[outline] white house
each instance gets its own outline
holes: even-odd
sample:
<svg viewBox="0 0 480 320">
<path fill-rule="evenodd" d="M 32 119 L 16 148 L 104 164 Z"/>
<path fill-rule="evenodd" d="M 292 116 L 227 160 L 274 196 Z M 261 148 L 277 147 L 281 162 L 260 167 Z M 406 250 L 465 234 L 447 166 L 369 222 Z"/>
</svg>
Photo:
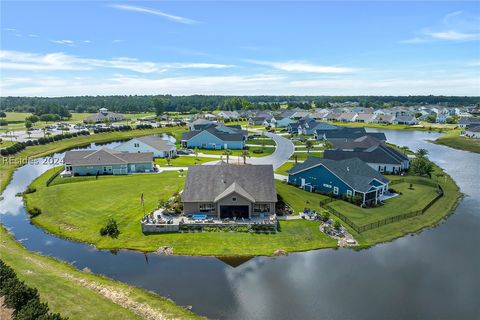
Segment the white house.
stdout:
<svg viewBox="0 0 480 320">
<path fill-rule="evenodd" d="M 172 141 L 172 137 L 152 135 L 148 136 L 134 138 L 114 148 L 117 151 L 133 153 L 139 153 L 152 152 L 154 157 L 165 158 L 170 158 L 176 156 L 176 147 L 174 137 Z"/>
</svg>

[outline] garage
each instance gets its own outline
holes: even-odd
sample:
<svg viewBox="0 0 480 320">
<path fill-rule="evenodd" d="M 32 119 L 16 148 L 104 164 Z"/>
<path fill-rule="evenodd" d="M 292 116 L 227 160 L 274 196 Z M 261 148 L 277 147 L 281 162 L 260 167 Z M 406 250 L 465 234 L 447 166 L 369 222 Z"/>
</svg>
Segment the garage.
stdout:
<svg viewBox="0 0 480 320">
<path fill-rule="evenodd" d="M 246 205 L 240 206 L 233 206 L 227 205 L 229 206 L 220 206 L 220 215 L 221 219 L 229 218 L 231 219 L 235 217 L 236 218 L 245 218 L 245 219 L 249 218 L 249 206 L 244 206 Z"/>
</svg>

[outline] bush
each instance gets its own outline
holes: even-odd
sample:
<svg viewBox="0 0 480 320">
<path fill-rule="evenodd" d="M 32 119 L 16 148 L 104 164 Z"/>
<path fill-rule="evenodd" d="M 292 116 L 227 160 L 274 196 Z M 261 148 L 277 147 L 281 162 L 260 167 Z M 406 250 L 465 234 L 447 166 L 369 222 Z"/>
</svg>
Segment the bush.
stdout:
<svg viewBox="0 0 480 320">
<path fill-rule="evenodd" d="M 256 154 L 260 154 L 264 152 L 260 149 L 256 148 L 257 149 L 253 149 L 252 152 Z"/>
<path fill-rule="evenodd" d="M 37 191 L 35 187 L 29 186 L 28 186 L 24 192 L 23 194 L 28 194 L 33 193 Z"/>
<path fill-rule="evenodd" d="M 35 217 L 41 214 L 42 213 L 41 209 L 37 208 L 38 207 L 34 207 L 27 210 L 28 213 L 31 217 Z"/>
<path fill-rule="evenodd" d="M 100 235 L 103 236 L 107 236 L 107 235 L 113 238 L 117 238 L 120 233 L 118 226 L 116 222 L 113 218 L 109 218 L 105 226 L 100 229 Z"/>
</svg>

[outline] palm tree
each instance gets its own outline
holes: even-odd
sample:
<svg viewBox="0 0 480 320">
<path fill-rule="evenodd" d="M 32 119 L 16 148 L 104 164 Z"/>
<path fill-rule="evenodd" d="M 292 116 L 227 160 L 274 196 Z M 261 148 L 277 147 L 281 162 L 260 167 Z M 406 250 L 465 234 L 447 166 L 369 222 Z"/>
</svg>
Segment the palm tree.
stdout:
<svg viewBox="0 0 480 320">
<path fill-rule="evenodd" d="M 298 162 L 298 155 L 296 154 L 295 153 L 293 157 L 294 157 L 295 164 L 299 163 Z"/>
<path fill-rule="evenodd" d="M 428 150 L 421 148 L 417 150 L 417 156 L 420 157 L 424 157 L 428 155 Z"/>
<path fill-rule="evenodd" d="M 313 147 L 313 144 L 311 140 L 307 140 L 305 144 L 305 145 L 307 149 L 307 152 L 308 154 Z"/>
<path fill-rule="evenodd" d="M 242 158 L 243 156 L 243 161 L 245 165 L 246 163 L 246 159 L 247 157 L 250 158 L 250 154 L 248 150 L 244 150 L 241 153 Z"/>
<path fill-rule="evenodd" d="M 229 156 L 231 155 L 231 151 L 229 149 L 225 149 L 224 153 L 223 151 L 223 155 L 227 156 L 226 157 L 226 161 L 228 165 L 229 162 Z"/>
</svg>

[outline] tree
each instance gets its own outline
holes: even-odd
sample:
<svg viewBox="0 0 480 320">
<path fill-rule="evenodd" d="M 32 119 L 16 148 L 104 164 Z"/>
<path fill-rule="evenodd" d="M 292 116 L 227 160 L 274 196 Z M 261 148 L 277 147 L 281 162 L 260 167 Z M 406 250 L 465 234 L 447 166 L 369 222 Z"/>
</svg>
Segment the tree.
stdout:
<svg viewBox="0 0 480 320">
<path fill-rule="evenodd" d="M 311 140 L 306 140 L 305 146 L 306 146 L 307 152 L 308 154 L 313 147 L 313 144 Z"/>
<path fill-rule="evenodd" d="M 0 118 L 6 118 L 6 113 L 2 111 L 0 113 Z"/>
<path fill-rule="evenodd" d="M 27 120 L 25 122 L 25 127 L 27 130 L 28 132 L 33 126 L 32 122 L 31 122 Z"/>
<path fill-rule="evenodd" d="M 298 155 L 296 154 L 293 155 L 294 159 L 296 165 L 298 162 Z"/>
<path fill-rule="evenodd" d="M 340 230 L 342 226 L 339 220 L 335 220 L 334 225 L 333 225 L 336 230 Z"/>
<path fill-rule="evenodd" d="M 426 121 L 430 123 L 435 123 L 436 121 L 436 117 L 437 119 L 436 115 L 430 115 L 426 117 Z"/>
<path fill-rule="evenodd" d="M 248 150 L 243 150 L 241 153 L 242 158 L 243 156 L 243 163 L 246 164 L 246 158 L 249 157 L 250 159 L 250 154 Z"/>
<path fill-rule="evenodd" d="M 417 150 L 417 156 L 420 157 L 426 157 L 428 154 L 428 150 L 424 149 L 425 148 L 421 148 Z"/>
<path fill-rule="evenodd" d="M 428 176 L 430 179 L 434 169 L 434 167 L 432 162 L 425 156 L 417 156 L 416 158 L 412 160 L 411 165 L 411 170 L 414 174 L 422 176 Z"/>
<path fill-rule="evenodd" d="M 118 226 L 116 222 L 113 218 L 109 218 L 105 226 L 100 229 L 100 235 L 103 236 L 107 236 L 107 235 L 113 238 L 117 238 L 120 233 Z"/>
<path fill-rule="evenodd" d="M 226 161 L 228 165 L 229 162 L 229 158 L 231 154 L 231 151 L 229 149 L 225 149 L 224 153 L 223 151 L 223 155 L 227 156 L 226 157 Z"/>
<path fill-rule="evenodd" d="M 26 121 L 30 121 L 31 123 L 35 123 L 39 121 L 41 119 L 36 115 L 32 115 L 25 118 Z"/>
<path fill-rule="evenodd" d="M 157 97 L 153 99 L 153 107 L 154 105 L 156 115 L 159 117 L 164 113 L 165 109 L 165 104 L 163 99 Z"/>
</svg>

